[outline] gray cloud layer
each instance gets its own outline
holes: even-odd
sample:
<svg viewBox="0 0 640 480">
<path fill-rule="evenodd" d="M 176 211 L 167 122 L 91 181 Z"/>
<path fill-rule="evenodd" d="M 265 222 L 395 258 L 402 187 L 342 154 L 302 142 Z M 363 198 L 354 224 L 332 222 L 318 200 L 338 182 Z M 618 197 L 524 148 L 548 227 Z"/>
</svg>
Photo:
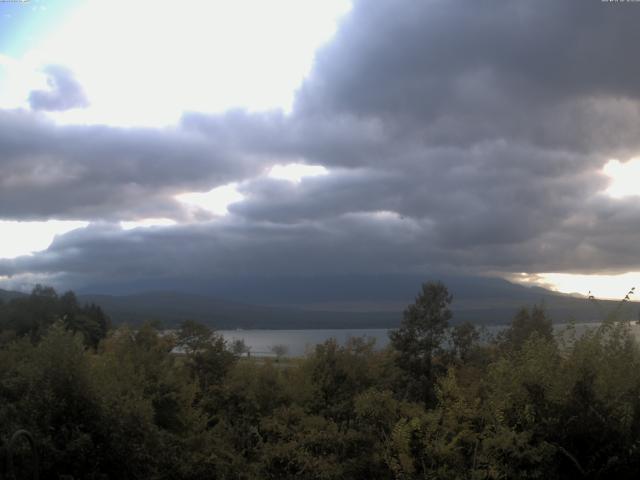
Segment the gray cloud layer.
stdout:
<svg viewBox="0 0 640 480">
<path fill-rule="evenodd" d="M 44 70 L 47 75 L 47 80 L 50 90 L 38 90 L 30 92 L 29 101 L 32 110 L 61 111 L 76 108 L 81 108 L 89 106 L 89 102 L 81 86 L 75 78 L 70 70 L 63 66 L 59 65 L 49 65 Z"/>
<path fill-rule="evenodd" d="M 299 90 L 293 114 L 229 112 L 220 116 L 186 112 L 179 126 L 166 130 L 55 126 L 30 112 L 0 112 L 0 218 L 79 218 L 99 221 L 166 216 L 182 220 L 188 215 L 172 198 L 178 192 L 207 189 L 237 180 L 246 199 L 230 206 L 231 215 L 223 220 L 148 230 L 122 231 L 101 224 L 58 238 L 48 251 L 31 257 L 0 261 L 0 275 L 30 272 L 87 279 L 239 273 L 395 272 L 428 269 L 482 272 L 617 271 L 639 269 L 640 209 L 636 198 L 614 200 L 601 193 L 608 183 L 600 168 L 613 156 L 625 161 L 640 152 L 640 67 L 635 60 L 639 36 L 640 4 L 588 1 L 445 1 L 403 2 L 384 0 L 357 1 L 332 42 L 318 53 L 313 71 Z M 295 184 L 258 175 L 271 164 L 296 161 L 327 166 L 331 173 Z"/>
<path fill-rule="evenodd" d="M 213 186 L 246 176 L 253 168 L 254 161 L 222 144 L 214 142 L 198 133 L 175 128 L 157 129 L 133 128 L 119 128 L 100 126 L 57 126 L 36 114 L 22 111 L 0 111 L 0 145 L 2 152 L 0 159 L 0 218 L 16 219 L 70 218 L 92 220 L 113 220 L 168 216 L 181 218 L 183 208 L 173 199 L 173 195 L 191 190 L 208 190 Z"/>
</svg>

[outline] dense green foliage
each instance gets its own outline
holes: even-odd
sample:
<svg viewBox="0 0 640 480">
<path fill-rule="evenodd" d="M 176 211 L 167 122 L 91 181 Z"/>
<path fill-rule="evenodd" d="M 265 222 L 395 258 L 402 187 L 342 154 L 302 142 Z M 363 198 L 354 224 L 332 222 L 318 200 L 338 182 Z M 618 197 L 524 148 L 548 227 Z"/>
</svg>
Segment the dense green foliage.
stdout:
<svg viewBox="0 0 640 480">
<path fill-rule="evenodd" d="M 79 307 L 72 293 L 59 296 L 52 290 L 40 287 L 27 297 L 0 305 L 0 449 L 5 449 L 10 433 L 24 427 L 35 434 L 41 456 L 41 479 L 69 475 L 77 479 L 403 479 L 635 478 L 640 468 L 640 350 L 627 323 L 610 319 L 579 337 L 572 328 L 555 337 L 543 308 L 519 311 L 509 328 L 496 338 L 480 342 L 478 333 L 471 324 L 449 327 L 451 298 L 443 284 L 425 284 L 413 305 L 408 307 L 388 349 L 378 351 L 369 340 L 356 337 L 343 346 L 329 340 L 302 359 L 287 359 L 282 351 L 276 360 L 244 358 L 242 346 L 228 346 L 218 334 L 196 322 L 184 322 L 178 332 L 164 333 L 148 324 L 134 330 L 125 326 L 107 331 L 108 320 L 96 306 Z"/>
<path fill-rule="evenodd" d="M 75 294 L 70 291 L 59 296 L 53 288 L 37 285 L 29 296 L 17 297 L 5 302 L 0 299 L 0 343 L 5 344 L 13 339 L 27 337 L 33 342 L 38 342 L 55 322 L 60 322 L 68 331 L 81 333 L 85 344 L 94 347 L 106 336 L 110 326 L 109 320 L 100 307 L 94 304 L 80 306 Z"/>
</svg>

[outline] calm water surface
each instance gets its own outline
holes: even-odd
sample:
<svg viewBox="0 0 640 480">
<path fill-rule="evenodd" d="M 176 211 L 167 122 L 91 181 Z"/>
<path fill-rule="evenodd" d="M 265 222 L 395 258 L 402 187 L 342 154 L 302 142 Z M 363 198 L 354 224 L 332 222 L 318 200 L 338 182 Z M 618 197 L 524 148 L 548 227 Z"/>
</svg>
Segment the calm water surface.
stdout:
<svg viewBox="0 0 640 480">
<path fill-rule="evenodd" d="M 250 349 L 252 355 L 265 356 L 272 355 L 271 348 L 276 345 L 284 345 L 288 351 L 287 356 L 301 356 L 318 344 L 322 343 L 331 338 L 335 338 L 340 345 L 344 345 L 350 337 L 366 337 L 376 339 L 376 347 L 383 348 L 388 344 L 388 329 L 347 329 L 279 330 L 257 330 L 225 330 L 217 331 L 228 341 L 243 340 Z"/>
<path fill-rule="evenodd" d="M 340 345 L 344 345 L 350 337 L 365 337 L 375 339 L 377 348 L 384 348 L 389 342 L 388 333 L 390 329 L 311 329 L 307 330 L 222 330 L 218 332 L 228 341 L 243 340 L 250 349 L 252 355 L 261 356 L 272 356 L 272 347 L 276 345 L 282 345 L 286 347 L 288 356 L 302 356 L 310 350 L 317 344 L 322 343 L 331 338 L 335 338 Z M 485 326 L 482 334 L 485 339 L 500 332 L 505 326 Z M 579 334 L 598 325 L 597 323 L 575 323 L 576 333 Z M 633 324 L 632 329 L 637 338 L 640 337 L 640 326 Z M 568 324 L 557 324 L 553 327 L 559 332 L 566 328 Z"/>
</svg>

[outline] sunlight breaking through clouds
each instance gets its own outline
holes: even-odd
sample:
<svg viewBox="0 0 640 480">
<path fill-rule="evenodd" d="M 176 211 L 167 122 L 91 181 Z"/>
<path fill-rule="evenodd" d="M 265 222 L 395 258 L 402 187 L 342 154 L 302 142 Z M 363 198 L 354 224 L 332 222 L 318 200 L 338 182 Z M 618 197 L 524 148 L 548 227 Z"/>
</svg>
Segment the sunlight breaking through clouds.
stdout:
<svg viewBox="0 0 640 480">
<path fill-rule="evenodd" d="M 207 211 L 220 216 L 228 214 L 228 205 L 244 199 L 244 195 L 237 191 L 237 183 L 230 184 L 215 188 L 207 192 L 192 192 L 177 195 L 175 198 L 188 206 Z"/>
<path fill-rule="evenodd" d="M 40 68 L 43 66 L 28 60 L 17 60 L 0 52 L 0 108 L 7 109 L 23 107 L 27 107 L 29 94 L 32 90 L 43 89 L 47 88 L 46 76 Z"/>
<path fill-rule="evenodd" d="M 21 222 L 23 221 L 8 221 L 0 220 L 0 258 L 13 258 L 24 255 L 29 255 L 35 252 L 47 249 L 56 235 L 62 235 L 76 229 L 86 227 L 90 222 L 76 221 L 65 221 L 51 220 L 43 222 L 39 221 Z"/>
<path fill-rule="evenodd" d="M 120 224 L 121 228 L 125 230 L 129 230 L 137 228 L 145 228 L 156 227 L 169 226 L 176 225 L 177 222 L 174 220 L 166 218 L 150 218 L 146 219 L 133 221 L 121 221 Z"/>
<path fill-rule="evenodd" d="M 268 173 L 268 177 L 275 179 L 287 180 L 291 182 L 298 183 L 305 177 L 312 177 L 317 176 L 326 175 L 330 172 L 323 166 L 319 165 L 310 165 L 295 163 L 283 165 L 278 164 L 271 167 Z"/>
<path fill-rule="evenodd" d="M 618 275 L 595 274 L 551 273 L 530 274 L 522 273 L 512 276 L 509 280 L 528 285 L 536 285 L 569 294 L 576 293 L 587 296 L 591 293 L 597 298 L 619 300 L 623 299 L 632 287 L 640 288 L 640 272 L 627 272 Z M 640 300 L 638 297 L 631 300 Z"/>
<path fill-rule="evenodd" d="M 635 158 L 624 163 L 615 159 L 609 160 L 603 168 L 604 173 L 611 178 L 611 183 L 605 192 L 610 196 L 616 198 L 621 198 L 629 196 L 640 196 L 640 158 Z"/>
<path fill-rule="evenodd" d="M 195 0 L 182 4 L 150 0 L 135 1 L 72 0 L 64 11 L 46 18 L 46 26 L 0 24 L 0 145 L 0 203 L 3 220 L 84 219 L 96 225 L 58 240 L 45 252 L 4 264 L 14 272 L 48 273 L 75 275 L 87 282 L 108 276 L 96 257 L 107 256 L 106 267 L 129 267 L 134 276 L 151 265 L 161 274 L 174 272 L 177 265 L 198 258 L 199 275 L 235 274 L 254 253 L 267 275 L 288 272 L 294 256 L 304 271 L 309 252 L 325 271 L 396 271 L 419 265 L 427 273 L 451 269 L 470 274 L 528 272 L 594 272 L 640 271 L 637 249 L 639 216 L 640 140 L 635 127 L 640 119 L 640 92 L 633 71 L 637 26 L 626 13 L 594 2 L 576 12 L 551 0 L 543 8 L 486 10 L 482 5 L 447 2 L 382 2 L 319 0 Z M 544 273 L 529 282 L 597 295 L 596 277 L 611 286 L 611 276 L 595 275 L 574 285 L 559 273 Z M 6 257 L 46 248 L 55 233 L 43 235 L 38 245 L 28 245 L 35 233 L 19 234 L 16 221 L 0 251 Z M 189 245 L 196 236 L 227 240 L 238 256 L 213 259 L 207 240 Z M 43 68 L 55 64 L 59 79 L 72 83 L 72 89 L 48 89 Z M 550 78 L 548 58 L 568 58 L 572 62 L 557 62 Z M 619 297 L 629 289 L 627 279 L 610 296 Z M 545 31 L 545 43 L 527 33 L 531 31 Z M 602 50 L 603 44 L 618 44 L 615 53 Z M 168 263 L 163 248 L 177 253 Z M 564 42 L 568 35 L 583 42 Z"/>
<path fill-rule="evenodd" d="M 336 32 L 338 19 L 351 9 L 348 0 L 275 0 L 270 2 L 209 0 L 193 0 L 188 7 L 181 7 L 172 2 L 145 0 L 123 3 L 91 0 L 81 4 L 49 35 L 45 36 L 18 62 L 35 70 L 47 64 L 63 64 L 74 72 L 90 98 L 93 107 L 87 110 L 52 115 L 62 123 L 104 123 L 112 125 L 133 125 L 162 126 L 176 123 L 183 112 L 192 110 L 214 112 L 241 107 L 251 110 L 290 109 L 296 89 L 312 68 L 314 51 Z M 25 93 L 23 89 L 13 91 L 21 98 Z M 144 30 L 140 30 L 140 19 L 144 19 Z M 113 25 L 117 25 L 117 36 L 113 31 Z"/>
</svg>

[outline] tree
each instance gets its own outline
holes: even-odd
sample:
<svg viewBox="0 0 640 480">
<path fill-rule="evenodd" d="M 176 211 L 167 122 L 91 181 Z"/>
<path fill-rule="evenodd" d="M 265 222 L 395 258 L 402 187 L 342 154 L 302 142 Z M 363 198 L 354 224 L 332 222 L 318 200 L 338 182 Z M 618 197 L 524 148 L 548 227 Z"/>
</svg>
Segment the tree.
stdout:
<svg viewBox="0 0 640 480">
<path fill-rule="evenodd" d="M 182 348 L 187 354 L 192 354 L 205 348 L 211 342 L 213 335 L 213 331 L 208 326 L 192 320 L 185 320 L 180 325 L 180 327 L 177 333 L 177 346 Z"/>
<path fill-rule="evenodd" d="M 271 352 L 275 355 L 276 355 L 276 361 L 279 362 L 281 358 L 285 356 L 288 352 L 289 350 L 287 346 L 283 344 L 277 344 L 270 347 Z"/>
<path fill-rule="evenodd" d="M 85 345 L 95 348 L 107 335 L 110 325 L 110 321 L 108 317 L 99 306 L 92 304 L 80 307 L 76 295 L 70 290 L 59 297 L 53 288 L 40 285 L 36 285 L 30 296 L 13 298 L 4 305 L 0 305 L 0 342 L 16 337 L 29 337 L 34 344 L 38 343 L 55 322 L 60 321 L 64 327 L 74 333 L 78 332 L 82 334 Z"/>
<path fill-rule="evenodd" d="M 306 379 L 311 381 L 310 411 L 327 417 L 338 423 L 348 424 L 355 416 L 353 402 L 356 395 L 374 385 L 377 372 L 373 360 L 375 356 L 374 349 L 375 340 L 362 337 L 351 337 L 342 347 L 333 337 L 322 344 L 316 345 L 315 352 L 306 359 L 302 366 Z"/>
<path fill-rule="evenodd" d="M 183 321 L 178 332 L 176 345 L 182 348 L 186 355 L 186 364 L 194 377 L 198 382 L 202 391 L 206 392 L 211 386 L 219 384 L 237 359 L 236 354 L 228 349 L 226 342 L 222 336 L 215 333 L 209 326 L 190 320 Z"/>
<path fill-rule="evenodd" d="M 454 326 L 451 332 L 451 347 L 456 358 L 463 362 L 467 361 L 474 346 L 481 336 L 475 326 L 469 322 L 464 322 L 464 323 Z"/>
<path fill-rule="evenodd" d="M 410 400 L 422 401 L 429 405 L 433 403 L 435 399 L 434 382 L 436 378 L 436 369 L 434 365 L 434 360 L 437 354 L 441 353 L 445 333 L 452 315 L 449 305 L 452 301 L 452 297 L 445 285 L 440 282 L 428 282 L 423 284 L 421 293 L 416 297 L 415 302 L 406 308 L 400 328 L 390 333 L 390 338 L 392 346 L 396 352 L 396 362 L 398 366 L 404 373 L 404 382 L 406 386 L 406 395 Z"/>
<path fill-rule="evenodd" d="M 521 308 L 514 317 L 509 328 L 502 333 L 499 339 L 503 347 L 509 350 L 515 350 L 520 349 L 533 333 L 547 340 L 553 340 L 553 327 L 551 319 L 547 315 L 542 306 L 534 306 L 530 312 L 528 308 Z"/>
<path fill-rule="evenodd" d="M 231 350 L 235 355 L 240 356 L 244 356 L 245 354 L 249 357 L 250 355 L 251 347 L 246 345 L 243 339 L 234 339 L 230 346 Z"/>
</svg>

